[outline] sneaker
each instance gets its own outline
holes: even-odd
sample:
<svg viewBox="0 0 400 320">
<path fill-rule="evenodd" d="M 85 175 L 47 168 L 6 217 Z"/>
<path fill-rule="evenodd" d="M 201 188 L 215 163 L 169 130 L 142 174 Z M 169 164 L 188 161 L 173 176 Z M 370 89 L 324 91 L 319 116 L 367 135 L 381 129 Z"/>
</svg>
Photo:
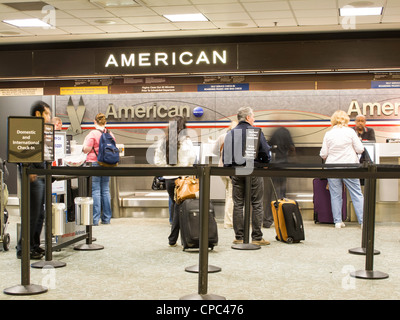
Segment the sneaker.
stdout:
<svg viewBox="0 0 400 320">
<path fill-rule="evenodd" d="M 238 239 L 240 240 L 236 239 L 233 241 L 233 244 L 243 244 L 243 239 Z"/>
<path fill-rule="evenodd" d="M 255 244 L 260 246 L 269 245 L 270 243 L 269 241 L 262 239 L 260 240 L 254 240 L 253 239 L 252 244 Z"/>
<path fill-rule="evenodd" d="M 344 228 L 345 226 L 346 225 L 342 222 L 338 222 L 340 223 L 335 223 L 335 228 Z"/>
<path fill-rule="evenodd" d="M 169 244 L 170 247 L 176 247 L 177 245 L 177 243 L 173 243 L 175 244 Z"/>
</svg>

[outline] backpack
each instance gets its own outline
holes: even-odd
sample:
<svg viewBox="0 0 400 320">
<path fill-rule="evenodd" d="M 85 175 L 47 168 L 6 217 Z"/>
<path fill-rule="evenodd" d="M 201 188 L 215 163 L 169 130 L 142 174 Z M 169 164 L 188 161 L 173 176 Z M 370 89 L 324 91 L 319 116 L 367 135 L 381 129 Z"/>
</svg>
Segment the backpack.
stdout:
<svg viewBox="0 0 400 320">
<path fill-rule="evenodd" d="M 99 141 L 99 146 L 98 155 L 95 151 L 97 158 L 97 162 L 102 166 L 110 167 L 117 166 L 119 161 L 119 150 L 116 146 L 116 142 L 115 141 L 108 130 L 100 131 L 102 130 L 96 129 L 103 133 L 102 134 Z"/>
</svg>

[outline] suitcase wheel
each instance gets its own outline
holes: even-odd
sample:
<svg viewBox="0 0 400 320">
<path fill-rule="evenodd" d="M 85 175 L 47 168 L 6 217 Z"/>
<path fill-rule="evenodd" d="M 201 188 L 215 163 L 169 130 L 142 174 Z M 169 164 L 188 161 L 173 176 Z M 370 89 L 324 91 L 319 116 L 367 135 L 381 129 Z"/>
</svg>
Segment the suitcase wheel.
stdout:
<svg viewBox="0 0 400 320">
<path fill-rule="evenodd" d="M 288 237 L 286 241 L 286 243 L 291 244 L 295 241 L 294 240 L 292 237 Z"/>
</svg>

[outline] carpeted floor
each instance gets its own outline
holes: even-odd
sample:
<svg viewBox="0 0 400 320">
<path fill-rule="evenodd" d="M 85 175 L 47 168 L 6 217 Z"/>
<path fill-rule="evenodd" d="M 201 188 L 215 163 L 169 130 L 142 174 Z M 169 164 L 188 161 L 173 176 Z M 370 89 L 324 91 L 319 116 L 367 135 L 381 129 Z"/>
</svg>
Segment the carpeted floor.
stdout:
<svg viewBox="0 0 400 320">
<path fill-rule="evenodd" d="M 382 280 L 368 280 L 351 278 L 348 272 L 365 269 L 365 256 L 348 254 L 348 249 L 361 246 L 361 228 L 354 223 L 348 223 L 345 229 L 336 229 L 331 225 L 323 225 L 315 224 L 311 221 L 305 221 L 306 240 L 299 244 L 286 244 L 275 241 L 275 228 L 263 229 L 265 239 L 271 241 L 270 245 L 257 250 L 235 250 L 231 248 L 234 234 L 232 229 L 225 229 L 219 223 L 219 245 L 209 252 L 209 264 L 222 268 L 221 272 L 208 274 L 208 293 L 222 296 L 229 300 L 310 299 L 314 300 L 385 299 L 400 299 L 400 223 L 377 223 L 375 247 L 382 254 L 374 256 L 374 269 L 388 274 L 390 278 Z M 183 252 L 181 246 L 170 248 L 167 243 L 169 224 L 166 218 L 128 218 L 112 219 L 111 225 L 102 225 L 93 228 L 97 243 L 105 246 L 104 250 L 94 251 L 75 251 L 72 245 L 53 254 L 53 259 L 67 263 L 66 267 L 54 269 L 38 269 L 30 268 L 31 284 L 38 284 L 48 287 L 48 292 L 42 294 L 27 296 L 15 296 L 3 294 L 3 290 L 21 283 L 21 261 L 16 258 L 16 227 L 19 217 L 11 216 L 8 231 L 11 235 L 11 247 L 9 251 L 0 253 L 0 268 L 2 272 L 0 279 L 0 300 L 90 300 L 94 299 L 173 300 L 198 292 L 198 274 L 185 272 L 185 268 L 199 263 L 199 252 Z"/>
</svg>

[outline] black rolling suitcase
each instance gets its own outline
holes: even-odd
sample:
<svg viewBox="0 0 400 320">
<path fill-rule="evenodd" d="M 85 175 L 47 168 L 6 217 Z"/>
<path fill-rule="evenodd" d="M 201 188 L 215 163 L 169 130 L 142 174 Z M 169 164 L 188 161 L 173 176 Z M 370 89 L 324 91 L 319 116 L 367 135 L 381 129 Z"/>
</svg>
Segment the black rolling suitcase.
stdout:
<svg viewBox="0 0 400 320">
<path fill-rule="evenodd" d="M 180 231 L 181 241 L 183 246 L 183 250 L 190 249 L 194 249 L 199 248 L 200 230 L 200 212 L 199 208 L 200 204 L 198 199 L 188 199 L 181 203 L 177 208 L 179 216 Z M 209 241 L 208 245 L 212 250 L 218 243 L 218 233 L 217 224 L 215 219 L 215 215 L 214 208 L 210 202 L 209 217 L 209 230 L 208 228 Z"/>
</svg>

